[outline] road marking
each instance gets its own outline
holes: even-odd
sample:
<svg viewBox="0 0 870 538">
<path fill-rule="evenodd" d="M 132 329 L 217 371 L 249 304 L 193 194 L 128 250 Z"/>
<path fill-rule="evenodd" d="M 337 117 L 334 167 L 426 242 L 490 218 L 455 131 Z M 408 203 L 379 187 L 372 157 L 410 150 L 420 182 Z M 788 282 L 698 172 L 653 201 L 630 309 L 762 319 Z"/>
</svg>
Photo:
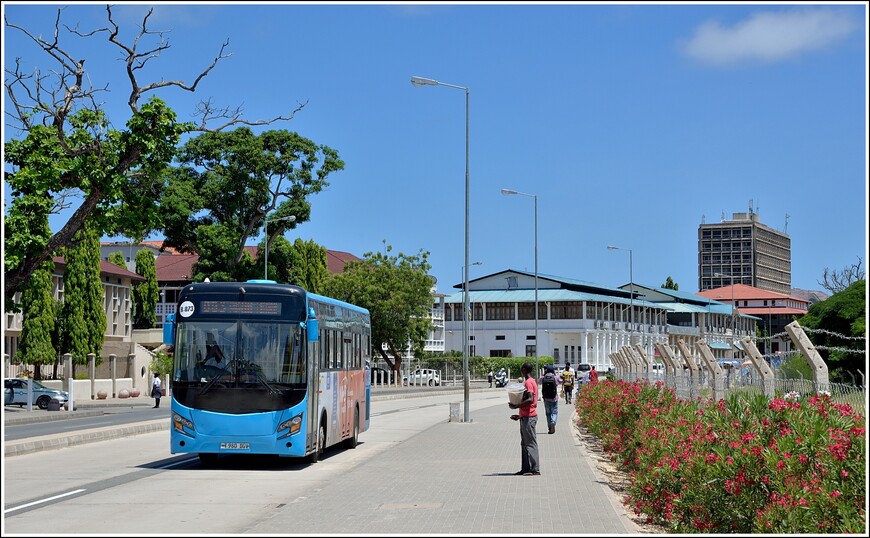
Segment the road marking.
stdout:
<svg viewBox="0 0 870 538">
<path fill-rule="evenodd" d="M 29 503 L 16 507 L 4 510 L 4 514 L 8 513 L 32 506 L 48 502 L 65 497 L 77 494 L 86 491 L 85 489 L 79 489 L 63 494 L 36 501 Z"/>
</svg>

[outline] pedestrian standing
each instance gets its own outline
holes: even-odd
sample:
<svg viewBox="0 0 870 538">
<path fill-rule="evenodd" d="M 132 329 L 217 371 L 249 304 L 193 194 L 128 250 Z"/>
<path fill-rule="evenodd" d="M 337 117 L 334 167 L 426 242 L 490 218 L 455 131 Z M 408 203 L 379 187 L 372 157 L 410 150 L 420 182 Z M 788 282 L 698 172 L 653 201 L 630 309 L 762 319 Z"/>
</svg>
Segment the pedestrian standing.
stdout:
<svg viewBox="0 0 870 538">
<path fill-rule="evenodd" d="M 492 369 L 490 369 L 488 374 L 488 378 L 489 386 L 491 389 L 493 385 L 493 381 L 494 375 Z"/>
<path fill-rule="evenodd" d="M 544 403 L 548 429 L 548 434 L 554 434 L 558 415 L 558 405 L 559 401 L 558 388 L 562 383 L 562 378 L 555 373 L 555 369 L 553 365 L 547 365 L 545 373 L 539 380 L 539 384 L 541 388 L 541 395 Z"/>
<path fill-rule="evenodd" d="M 589 382 L 592 383 L 596 383 L 598 380 L 598 373 L 596 370 L 594 365 L 593 365 L 589 373 Z"/>
<path fill-rule="evenodd" d="M 561 375 L 563 382 L 563 392 L 566 403 L 571 404 L 575 372 L 571 366 L 570 362 L 566 362 L 565 367 Z"/>
<path fill-rule="evenodd" d="M 158 373 L 154 371 L 151 392 L 151 396 L 155 398 L 155 404 L 153 408 L 159 408 L 160 400 L 162 395 L 161 386 L 161 381 Z"/>
<path fill-rule="evenodd" d="M 509 402 L 509 408 L 514 409 L 519 409 L 519 414 L 511 415 L 511 419 L 520 422 L 521 450 L 521 470 L 514 474 L 526 476 L 540 475 L 539 456 L 536 435 L 538 388 L 536 381 L 532 376 L 532 365 L 527 362 L 522 365 L 521 370 L 523 377 L 524 393 L 520 404 L 516 405 Z"/>
</svg>

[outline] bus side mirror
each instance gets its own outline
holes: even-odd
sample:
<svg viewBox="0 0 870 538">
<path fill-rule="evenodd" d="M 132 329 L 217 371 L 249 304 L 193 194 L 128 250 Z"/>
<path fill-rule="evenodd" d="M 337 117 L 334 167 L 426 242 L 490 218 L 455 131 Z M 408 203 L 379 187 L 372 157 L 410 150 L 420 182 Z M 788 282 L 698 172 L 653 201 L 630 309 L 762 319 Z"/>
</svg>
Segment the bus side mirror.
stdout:
<svg viewBox="0 0 870 538">
<path fill-rule="evenodd" d="M 163 343 L 167 345 L 174 345 L 174 333 L 175 313 L 172 314 L 168 314 L 163 325 Z"/>
<path fill-rule="evenodd" d="M 307 340 L 310 342 L 317 342 L 319 339 L 319 323 L 315 316 L 314 308 L 309 307 L 309 318 L 306 324 L 307 326 Z"/>
</svg>

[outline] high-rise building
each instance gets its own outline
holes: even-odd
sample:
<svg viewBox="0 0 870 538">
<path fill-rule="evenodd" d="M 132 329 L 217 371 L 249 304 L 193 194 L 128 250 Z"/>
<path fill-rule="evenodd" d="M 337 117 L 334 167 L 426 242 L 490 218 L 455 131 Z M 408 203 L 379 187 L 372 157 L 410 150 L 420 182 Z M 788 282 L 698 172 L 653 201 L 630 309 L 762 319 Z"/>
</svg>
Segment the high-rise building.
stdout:
<svg viewBox="0 0 870 538">
<path fill-rule="evenodd" d="M 743 284 L 757 288 L 787 295 L 791 293 L 791 254 L 789 235 L 762 224 L 757 213 L 753 212 L 750 205 L 750 213 L 734 213 L 732 219 L 712 224 L 700 223 L 698 231 L 698 243 L 699 291 L 737 284 Z"/>
</svg>

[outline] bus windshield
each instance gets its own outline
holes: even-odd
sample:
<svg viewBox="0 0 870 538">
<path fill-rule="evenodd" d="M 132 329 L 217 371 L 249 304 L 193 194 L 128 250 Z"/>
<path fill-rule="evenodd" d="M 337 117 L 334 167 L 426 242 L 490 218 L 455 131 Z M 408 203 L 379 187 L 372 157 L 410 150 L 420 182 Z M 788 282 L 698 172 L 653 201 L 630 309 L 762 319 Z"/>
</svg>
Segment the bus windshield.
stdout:
<svg viewBox="0 0 870 538">
<path fill-rule="evenodd" d="M 273 321 L 246 320 L 218 321 L 185 321 L 178 324 L 174 354 L 173 384 L 176 394 L 190 407 L 227 411 L 230 399 L 233 407 L 241 407 L 240 412 L 286 407 L 286 400 L 294 390 L 305 390 L 307 380 L 303 336 L 299 324 Z M 251 406 L 244 404 L 238 393 L 240 389 L 252 392 L 246 400 Z M 255 393 L 264 393 L 256 398 Z"/>
</svg>

